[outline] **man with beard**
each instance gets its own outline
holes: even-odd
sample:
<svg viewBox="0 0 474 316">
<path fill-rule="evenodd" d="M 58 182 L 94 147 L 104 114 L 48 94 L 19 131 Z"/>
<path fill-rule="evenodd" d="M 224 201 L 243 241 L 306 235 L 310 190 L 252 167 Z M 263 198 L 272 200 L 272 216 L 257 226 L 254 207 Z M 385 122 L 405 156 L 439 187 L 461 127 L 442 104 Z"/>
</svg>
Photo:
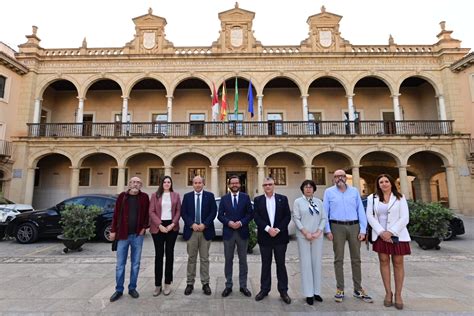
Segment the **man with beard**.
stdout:
<svg viewBox="0 0 474 316">
<path fill-rule="evenodd" d="M 117 248 L 116 279 L 116 284 L 115 293 L 110 297 L 110 301 L 113 302 L 119 299 L 123 295 L 124 287 L 125 270 L 129 247 L 131 254 L 131 271 L 128 292 L 132 298 L 138 298 L 139 294 L 136 289 L 140 265 L 141 255 L 145 232 L 149 224 L 149 198 L 147 194 L 140 191 L 142 184 L 141 178 L 136 177 L 132 177 L 128 184 L 128 190 L 120 194 L 117 199 L 114 211 L 110 237 L 111 240 L 118 240 Z"/>
<path fill-rule="evenodd" d="M 222 293 L 222 297 L 227 297 L 232 291 L 233 281 L 232 283 L 233 266 L 233 262 L 235 247 L 237 244 L 237 251 L 239 259 L 239 276 L 240 292 L 249 298 L 251 294 L 247 287 L 247 276 L 248 272 L 247 259 L 247 253 L 249 234 L 249 223 L 253 217 L 253 210 L 249 196 L 246 193 L 240 192 L 240 178 L 236 175 L 232 175 L 229 180 L 229 186 L 230 192 L 221 198 L 218 213 L 218 220 L 223 223 L 223 236 L 225 260 L 225 266 L 224 270 L 226 279 L 225 289 Z"/>
<path fill-rule="evenodd" d="M 329 222 L 326 226 L 326 230 L 327 238 L 333 242 L 334 260 L 334 265 L 337 287 L 335 297 L 335 302 L 342 302 L 344 297 L 344 271 L 343 267 L 345 246 L 346 240 L 349 245 L 354 289 L 353 296 L 360 299 L 365 302 L 372 303 L 372 298 L 366 294 L 361 284 L 361 266 L 360 251 L 361 241 L 365 240 L 367 220 L 364 208 L 360 196 L 359 191 L 355 188 L 346 184 L 346 174 L 344 170 L 336 170 L 334 173 L 334 180 L 335 185 L 325 190 L 323 202 L 326 211 L 328 215 Z"/>
</svg>

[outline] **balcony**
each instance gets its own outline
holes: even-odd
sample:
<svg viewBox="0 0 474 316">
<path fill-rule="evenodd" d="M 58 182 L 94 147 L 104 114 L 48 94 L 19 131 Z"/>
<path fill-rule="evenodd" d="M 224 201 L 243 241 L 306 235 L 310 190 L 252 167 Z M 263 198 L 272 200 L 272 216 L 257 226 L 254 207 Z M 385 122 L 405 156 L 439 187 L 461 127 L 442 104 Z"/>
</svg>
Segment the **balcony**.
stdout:
<svg viewBox="0 0 474 316">
<path fill-rule="evenodd" d="M 12 143 L 8 141 L 2 140 L 0 140 L 0 161 L 8 161 L 10 158 L 12 154 Z"/>
<path fill-rule="evenodd" d="M 397 135 L 406 136 L 425 136 L 452 135 L 452 121 L 439 121 L 416 120 L 412 121 L 284 121 L 244 122 L 246 121 L 228 122 L 165 122 L 153 123 L 149 122 L 117 123 L 28 123 L 28 137 L 36 138 L 41 137 L 81 138 L 86 137 L 125 137 L 158 138 L 174 138 L 199 136 L 214 137 L 322 137 L 356 135 L 389 136 Z"/>
</svg>

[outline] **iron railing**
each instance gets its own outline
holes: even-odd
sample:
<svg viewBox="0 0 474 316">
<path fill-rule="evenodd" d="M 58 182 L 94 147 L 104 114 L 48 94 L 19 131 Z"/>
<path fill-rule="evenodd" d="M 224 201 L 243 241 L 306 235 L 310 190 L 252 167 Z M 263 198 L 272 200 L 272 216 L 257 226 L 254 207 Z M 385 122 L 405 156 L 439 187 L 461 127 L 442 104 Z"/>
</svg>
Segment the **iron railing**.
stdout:
<svg viewBox="0 0 474 316">
<path fill-rule="evenodd" d="M 12 156 L 12 143 L 8 141 L 4 140 L 0 140 L 0 157 L 3 158 L 5 157 L 8 158 Z"/>
<path fill-rule="evenodd" d="M 199 136 L 222 137 L 235 136 L 246 137 L 286 136 L 309 137 L 340 136 L 349 135 L 372 135 L 376 136 L 397 135 L 452 135 L 452 121 L 442 121 L 414 120 L 412 121 L 287 121 L 275 121 L 253 122 L 240 121 L 234 122 L 163 122 L 103 123 L 28 123 L 28 137 L 35 137 L 155 137 L 159 138 Z"/>
</svg>

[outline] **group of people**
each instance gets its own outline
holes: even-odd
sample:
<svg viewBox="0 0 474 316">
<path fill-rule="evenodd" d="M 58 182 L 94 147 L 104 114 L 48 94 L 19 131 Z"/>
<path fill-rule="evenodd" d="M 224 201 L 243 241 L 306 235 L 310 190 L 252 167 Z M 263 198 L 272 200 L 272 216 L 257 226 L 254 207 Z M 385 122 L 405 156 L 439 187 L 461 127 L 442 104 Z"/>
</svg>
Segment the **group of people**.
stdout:
<svg viewBox="0 0 474 316">
<path fill-rule="evenodd" d="M 313 305 L 315 301 L 322 302 L 321 291 L 323 238 L 325 234 L 333 244 L 336 287 L 335 302 L 342 302 L 344 298 L 344 253 L 346 241 L 349 247 L 354 291 L 353 296 L 365 302 L 374 302 L 362 287 L 360 248 L 366 238 L 368 223 L 372 234 L 373 250 L 378 253 L 381 274 L 385 291 L 384 306 L 389 307 L 393 305 L 398 309 L 403 309 L 402 292 L 404 276 L 404 255 L 410 254 L 410 237 L 406 227 L 409 220 L 408 207 L 405 197 L 399 193 L 392 177 L 386 174 L 378 175 L 376 182 L 376 192 L 368 197 L 367 210 L 365 210 L 358 190 L 347 184 L 345 170 L 335 170 L 333 186 L 325 190 L 323 201 L 313 196 L 317 188 L 313 180 L 304 180 L 300 187 L 302 195 L 295 200 L 291 212 L 287 196 L 275 193 L 275 182 L 270 176 L 263 180 L 263 194 L 254 198 L 253 207 L 249 195 L 241 191 L 241 184 L 238 176 L 231 176 L 228 183 L 228 193 L 222 197 L 218 210 L 213 193 L 204 190 L 204 179 L 198 175 L 192 180 L 193 190 L 183 196 L 182 203 L 178 193 L 173 191 L 172 177 L 166 176 L 161 180 L 159 188 L 149 199 L 147 194 L 141 191 L 142 181 L 136 177 L 130 178 L 128 190 L 118 196 L 114 213 L 110 238 L 118 240 L 115 293 L 109 299 L 112 303 L 123 295 L 125 267 L 130 247 L 131 269 L 128 293 L 132 298 L 138 298 L 137 283 L 143 239 L 146 229 L 149 228 L 155 246 L 155 289 L 152 296 L 170 295 L 173 278 L 174 248 L 178 234 L 180 217 L 184 220 L 183 237 L 187 244 L 188 262 L 185 295 L 191 295 L 194 289 L 197 259 L 199 254 L 202 290 L 205 295 L 211 295 L 209 268 L 209 248 L 215 235 L 214 220 L 216 216 L 223 224 L 224 264 L 225 287 L 221 295 L 226 298 L 233 292 L 233 260 L 236 247 L 239 261 L 239 291 L 246 297 L 253 296 L 247 285 L 248 272 L 247 251 L 250 233 L 249 224 L 253 219 L 257 227 L 257 236 L 261 257 L 260 291 L 254 296 L 256 301 L 262 301 L 270 293 L 272 259 L 275 258 L 278 291 L 283 302 L 290 305 L 291 299 L 288 293 L 288 276 L 285 263 L 286 252 L 289 241 L 288 225 L 292 219 L 297 227 L 296 236 L 300 259 L 301 279 L 301 288 L 308 304 Z M 395 287 L 395 294 L 391 289 L 390 258 L 393 264 Z M 163 258 L 166 258 L 163 285 Z"/>
</svg>

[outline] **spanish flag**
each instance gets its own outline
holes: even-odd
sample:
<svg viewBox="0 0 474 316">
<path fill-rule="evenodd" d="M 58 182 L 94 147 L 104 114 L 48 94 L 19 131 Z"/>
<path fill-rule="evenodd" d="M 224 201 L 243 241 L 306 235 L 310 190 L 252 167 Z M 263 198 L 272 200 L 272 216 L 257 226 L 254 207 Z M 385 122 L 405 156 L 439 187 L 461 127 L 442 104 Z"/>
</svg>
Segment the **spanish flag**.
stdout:
<svg viewBox="0 0 474 316">
<path fill-rule="evenodd" d="M 222 95 L 220 113 L 220 117 L 222 121 L 225 121 L 227 117 L 227 104 L 226 95 L 226 91 L 225 80 L 223 83 L 222 91 Z"/>
</svg>

